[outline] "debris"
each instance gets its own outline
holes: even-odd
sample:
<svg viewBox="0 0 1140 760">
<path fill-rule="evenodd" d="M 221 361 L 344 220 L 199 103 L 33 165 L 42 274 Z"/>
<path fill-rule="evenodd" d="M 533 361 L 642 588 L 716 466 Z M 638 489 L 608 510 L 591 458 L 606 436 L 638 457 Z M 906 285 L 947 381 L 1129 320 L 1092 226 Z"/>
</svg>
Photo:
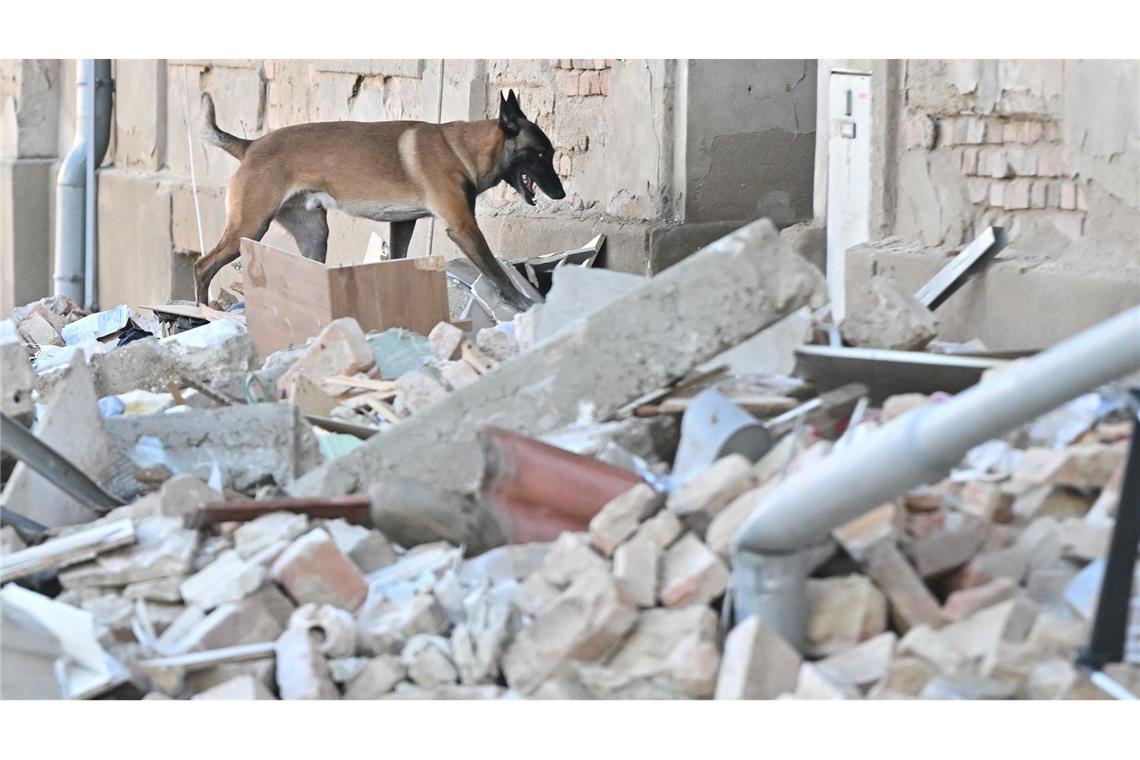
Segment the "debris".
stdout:
<svg viewBox="0 0 1140 760">
<path fill-rule="evenodd" d="M 505 361 L 518 353 L 519 347 L 514 335 L 501 328 L 485 328 L 477 332 L 475 344 L 478 349 L 497 363 Z"/>
<path fill-rule="evenodd" d="M 857 699 L 861 697 L 860 692 L 851 684 L 843 681 L 832 673 L 826 672 L 812 663 L 805 662 L 801 665 L 796 685 L 795 694 L 796 699 Z"/>
<path fill-rule="evenodd" d="M 1006 244 L 1006 234 L 1002 227 L 990 226 L 966 246 L 958 254 L 915 294 L 915 299 L 925 307 L 933 311 L 943 303 L 975 272 L 986 255 L 995 256 Z"/>
<path fill-rule="evenodd" d="M 919 351 L 937 336 L 938 322 L 927 308 L 915 298 L 904 291 L 891 279 L 886 277 L 874 277 L 871 282 L 871 289 L 861 303 L 853 304 L 839 325 L 839 329 L 844 339 L 850 344 L 857 347 L 898 351 Z"/>
<path fill-rule="evenodd" d="M 678 607 L 692 604 L 707 605 L 725 592 L 730 574 L 724 563 L 694 534 L 687 533 L 664 552 L 661 567 L 661 577 L 658 597 L 662 604 L 668 607 Z"/>
<path fill-rule="evenodd" d="M 295 540 L 274 562 L 271 572 L 272 578 L 281 585 L 298 604 L 316 603 L 333 605 L 354 612 L 364 601 L 368 592 L 368 586 L 360 570 L 341 552 L 327 532 L 321 529 L 314 529 Z"/>
<path fill-rule="evenodd" d="M 859 575 L 807 580 L 808 621 L 807 626 L 807 654 L 824 657 L 849 649 L 885 631 L 887 620 L 887 605 L 885 596 L 866 578 Z"/>
<path fill-rule="evenodd" d="M 415 596 L 408 603 L 398 604 L 383 600 L 366 605 L 357 615 L 358 650 L 365 654 L 376 655 L 399 654 L 409 639 L 418 634 L 441 634 L 447 629 L 448 622 L 445 612 L 432 595 Z"/>
<path fill-rule="evenodd" d="M 188 578 L 179 585 L 179 592 L 182 599 L 208 612 L 223 603 L 239 601 L 259 589 L 267 575 L 266 568 L 252 560 L 242 558 L 236 551 L 229 550 L 223 552 L 213 561 L 202 570 Z"/>
<path fill-rule="evenodd" d="M 97 404 L 90 371 L 81 359 L 72 362 L 33 430 L 35 437 L 97 484 L 106 482 L 111 475 L 114 464 L 110 445 Z M 53 527 L 87 521 L 95 517 L 89 506 L 61 490 L 46 478 L 32 470 L 27 462 L 19 462 L 4 486 L 2 498 L 6 505 L 21 505 L 23 515 L 42 524 Z M 73 493 L 82 487 L 85 494 L 91 491 L 88 483 L 69 490 Z M 100 506 L 112 506 L 115 502 L 108 504 L 104 495 Z M 5 440 L 11 434 L 6 429 Z"/>
<path fill-rule="evenodd" d="M 657 583 L 660 572 L 662 553 L 663 549 L 651 534 L 640 529 L 634 536 L 617 547 L 613 555 L 613 574 L 619 588 L 624 595 L 640 608 L 653 607 L 656 601 Z"/>
<path fill-rule="evenodd" d="M 840 681 L 865 689 L 881 679 L 886 675 L 893 657 L 898 638 L 895 633 L 888 631 L 871 638 L 853 647 L 832 655 L 818 662 L 817 667 L 825 674 Z"/>
<path fill-rule="evenodd" d="M 192 700 L 211 700 L 215 699 L 228 700 L 272 700 L 277 698 L 255 677 L 247 674 L 238 676 L 194 695 Z"/>
<path fill-rule="evenodd" d="M 703 537 L 712 521 L 736 498 L 756 485 L 755 477 L 750 460 L 739 454 L 731 454 L 706 467 L 702 472 L 686 482 L 667 498 L 666 507 L 680 518 L 683 523 L 699 537 Z"/>
<path fill-rule="evenodd" d="M 449 322 L 441 321 L 427 334 L 427 339 L 431 347 L 432 352 L 438 360 L 453 360 L 459 358 L 460 346 L 465 337 L 463 331 Z"/>
<path fill-rule="evenodd" d="M 589 522 L 589 531 L 592 543 L 606 556 L 612 556 L 619 545 L 636 531 L 640 523 L 652 516 L 660 507 L 663 501 L 663 496 L 646 484 L 642 483 L 609 501 Z"/>
<path fill-rule="evenodd" d="M 97 556 L 94 560 L 73 566 L 60 572 L 59 579 L 64 588 L 75 588 L 95 586 L 120 586 L 141 581 L 172 576 L 186 575 L 190 569 L 199 538 L 195 531 L 183 529 L 179 518 L 160 516 L 143 517 L 135 525 L 136 543 L 122 550 Z"/>
<path fill-rule="evenodd" d="M 0 561 L 0 584 L 40 571 L 62 569 L 93 558 L 98 555 L 132 544 L 137 540 L 134 525 L 130 519 L 122 519 L 108 524 L 95 526 L 64 537 L 52 539 L 33 547 L 10 551 L 6 546 Z"/>
<path fill-rule="evenodd" d="M 347 683 L 343 699 L 375 699 L 392 691 L 398 683 L 404 679 L 405 671 L 398 657 L 388 655 L 370 658 L 358 675 Z"/>
<path fill-rule="evenodd" d="M 459 673 L 450 655 L 451 648 L 447 639 L 441 636 L 428 634 L 418 634 L 410 639 L 405 645 L 401 654 L 401 663 L 407 671 L 408 678 L 416 684 L 425 688 L 434 688 L 447 684 L 458 683 Z"/>
<path fill-rule="evenodd" d="M 715 699 L 773 699 L 784 693 L 795 691 L 802 659 L 797 651 L 757 616 L 753 616 L 735 626 L 727 636 L 715 691 Z"/>
<path fill-rule="evenodd" d="M 715 613 L 707 606 L 694 605 L 677 609 L 652 609 L 639 613 L 636 625 L 625 641 L 608 661 L 608 667 L 634 678 L 648 678 L 666 676 L 679 687 L 684 694 L 692 698 L 711 698 L 715 692 L 720 659 L 717 643 L 718 621 Z"/>
<path fill-rule="evenodd" d="M 503 672 L 510 687 L 525 695 L 533 691 L 565 662 L 575 659 L 589 661 L 600 659 L 609 653 L 636 623 L 637 613 L 623 598 L 613 578 L 603 569 L 598 568 L 582 573 L 528 626 L 522 629 L 504 655 L 502 663 Z"/>
<path fill-rule="evenodd" d="M 940 627 L 942 623 L 940 605 L 899 550 L 891 543 L 885 542 L 877 545 L 869 554 L 866 566 L 867 572 L 887 598 L 890 605 L 891 618 L 900 631 L 906 632 L 916 625 L 925 624 L 935 628 Z"/>
<path fill-rule="evenodd" d="M 739 407 L 714 388 L 709 388 L 693 398 L 682 419 L 681 436 L 672 474 L 672 482 L 681 486 L 715 462 L 723 460 L 734 454 L 748 462 L 758 461 L 774 444 L 774 435 L 753 416 Z"/>
<path fill-rule="evenodd" d="M 275 645 L 276 671 L 276 680 L 282 699 L 339 699 L 339 693 L 330 676 L 327 662 L 321 653 L 316 638 L 307 627 L 295 627 L 291 625 L 278 638 Z"/>
</svg>

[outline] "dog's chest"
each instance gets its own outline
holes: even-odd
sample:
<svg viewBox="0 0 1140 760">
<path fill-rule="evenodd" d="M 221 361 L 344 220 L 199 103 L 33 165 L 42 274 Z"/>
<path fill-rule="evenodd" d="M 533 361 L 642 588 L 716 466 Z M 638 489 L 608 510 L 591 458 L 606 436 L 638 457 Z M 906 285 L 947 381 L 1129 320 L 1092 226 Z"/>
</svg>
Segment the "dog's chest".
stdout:
<svg viewBox="0 0 1140 760">
<path fill-rule="evenodd" d="M 327 193 L 311 193 L 306 196 L 305 204 L 308 209 L 323 207 L 327 209 L 338 209 L 352 215 L 382 222 L 394 222 L 409 221 L 429 216 L 431 212 L 420 206 L 406 204 L 386 202 L 379 200 L 355 200 L 342 203 Z"/>
</svg>

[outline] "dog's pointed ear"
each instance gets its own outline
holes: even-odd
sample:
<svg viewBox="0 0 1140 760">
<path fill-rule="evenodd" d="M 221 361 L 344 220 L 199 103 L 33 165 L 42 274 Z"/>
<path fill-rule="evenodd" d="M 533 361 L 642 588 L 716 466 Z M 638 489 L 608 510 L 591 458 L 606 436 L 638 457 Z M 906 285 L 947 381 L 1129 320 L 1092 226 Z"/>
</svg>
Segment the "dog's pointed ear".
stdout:
<svg viewBox="0 0 1140 760">
<path fill-rule="evenodd" d="M 520 127 L 518 120 L 522 115 L 517 99 L 513 90 L 509 90 L 509 96 L 504 98 L 500 92 L 499 127 L 508 135 L 513 137 L 519 133 Z"/>
</svg>

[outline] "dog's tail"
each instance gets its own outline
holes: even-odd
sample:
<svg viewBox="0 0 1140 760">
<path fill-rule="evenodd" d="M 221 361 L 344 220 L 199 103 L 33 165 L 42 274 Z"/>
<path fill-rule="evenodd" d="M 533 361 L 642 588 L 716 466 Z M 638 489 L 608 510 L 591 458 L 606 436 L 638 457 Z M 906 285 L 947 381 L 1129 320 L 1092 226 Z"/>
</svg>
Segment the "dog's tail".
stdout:
<svg viewBox="0 0 1140 760">
<path fill-rule="evenodd" d="M 221 148 L 239 160 L 243 159 L 246 152 L 253 141 L 239 137 L 221 130 L 217 124 L 214 103 L 209 93 L 203 92 L 201 98 L 200 135 L 205 142 Z"/>
</svg>

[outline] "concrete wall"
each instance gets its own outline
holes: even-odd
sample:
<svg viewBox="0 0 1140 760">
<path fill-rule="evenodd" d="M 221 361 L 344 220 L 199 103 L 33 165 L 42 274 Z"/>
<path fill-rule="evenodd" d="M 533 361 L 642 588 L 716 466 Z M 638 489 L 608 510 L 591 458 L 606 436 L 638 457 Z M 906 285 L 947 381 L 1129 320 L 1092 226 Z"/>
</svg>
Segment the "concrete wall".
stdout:
<svg viewBox="0 0 1140 760">
<path fill-rule="evenodd" d="M 1034 339 L 1053 341 L 1107 316 L 1124 301 L 1140 304 L 1140 61 L 960 60 L 840 61 L 819 61 L 820 89 L 816 151 L 815 215 L 818 223 L 826 222 L 828 121 L 826 83 L 832 69 L 871 72 L 875 131 L 872 144 L 871 237 L 894 236 L 930 247 L 929 255 L 940 257 L 964 244 L 991 223 L 1006 227 L 1011 242 L 1000 258 L 1016 262 L 1022 271 L 1034 270 L 1032 295 L 1015 287 L 977 289 L 1004 303 L 964 311 L 967 299 L 956 298 L 947 304 L 957 338 L 986 333 L 985 315 L 1035 320 Z M 865 286 L 859 281 L 861 264 L 849 269 L 848 290 Z M 1084 276 L 1088 281 L 1077 288 L 1072 283 Z M 1014 340 L 1007 330 L 998 341 Z M 914 269 L 936 269 L 934 262 Z"/>
<path fill-rule="evenodd" d="M 606 265 L 627 271 L 656 272 L 756 216 L 768 215 L 781 226 L 809 217 L 813 165 L 814 61 L 538 60 L 447 60 L 443 68 L 442 121 L 494 118 L 500 91 L 516 89 L 525 112 L 547 132 L 556 148 L 556 164 L 568 194 L 559 203 L 540 197 L 532 209 L 504 184 L 480 196 L 476 212 L 492 249 L 513 258 L 580 245 L 599 231 L 607 234 Z M 195 256 L 218 240 L 224 224 L 224 186 L 238 163 L 226 153 L 201 144 L 195 131 L 200 91 L 212 93 L 222 128 L 252 138 L 282 126 L 309 121 L 416 119 L 435 121 L 440 71 L 439 59 L 359 60 L 114 60 L 115 104 L 111 146 L 99 172 L 100 303 L 106 306 L 191 296 L 187 274 Z M 74 61 L 0 61 L 5 124 L 3 161 L 9 160 L 9 142 L 24 146 L 10 158 L 49 163 L 21 165 L 20 193 L 11 192 L 14 170 L 1 164 L 0 210 L 28 221 L 0 236 L 5 283 L 20 282 L 19 295 L 6 284 L 4 307 L 47 293 L 50 287 L 50 202 L 56 165 L 69 146 L 74 96 Z M 330 212 L 330 262 L 350 261 L 362 256 L 372 231 L 387 237 L 387 226 Z M 439 224 L 431 244 L 435 254 L 460 255 Z M 411 256 L 427 253 L 430 225 L 423 219 L 412 241 Z M 266 242 L 296 249 L 283 230 L 273 225 Z M 197 211 L 190 179 L 191 160 L 198 180 Z M 14 212 L 17 201 L 37 209 Z M 203 244 L 199 239 L 197 213 L 201 215 Z M 188 145 L 187 120 L 194 133 Z"/>
</svg>

